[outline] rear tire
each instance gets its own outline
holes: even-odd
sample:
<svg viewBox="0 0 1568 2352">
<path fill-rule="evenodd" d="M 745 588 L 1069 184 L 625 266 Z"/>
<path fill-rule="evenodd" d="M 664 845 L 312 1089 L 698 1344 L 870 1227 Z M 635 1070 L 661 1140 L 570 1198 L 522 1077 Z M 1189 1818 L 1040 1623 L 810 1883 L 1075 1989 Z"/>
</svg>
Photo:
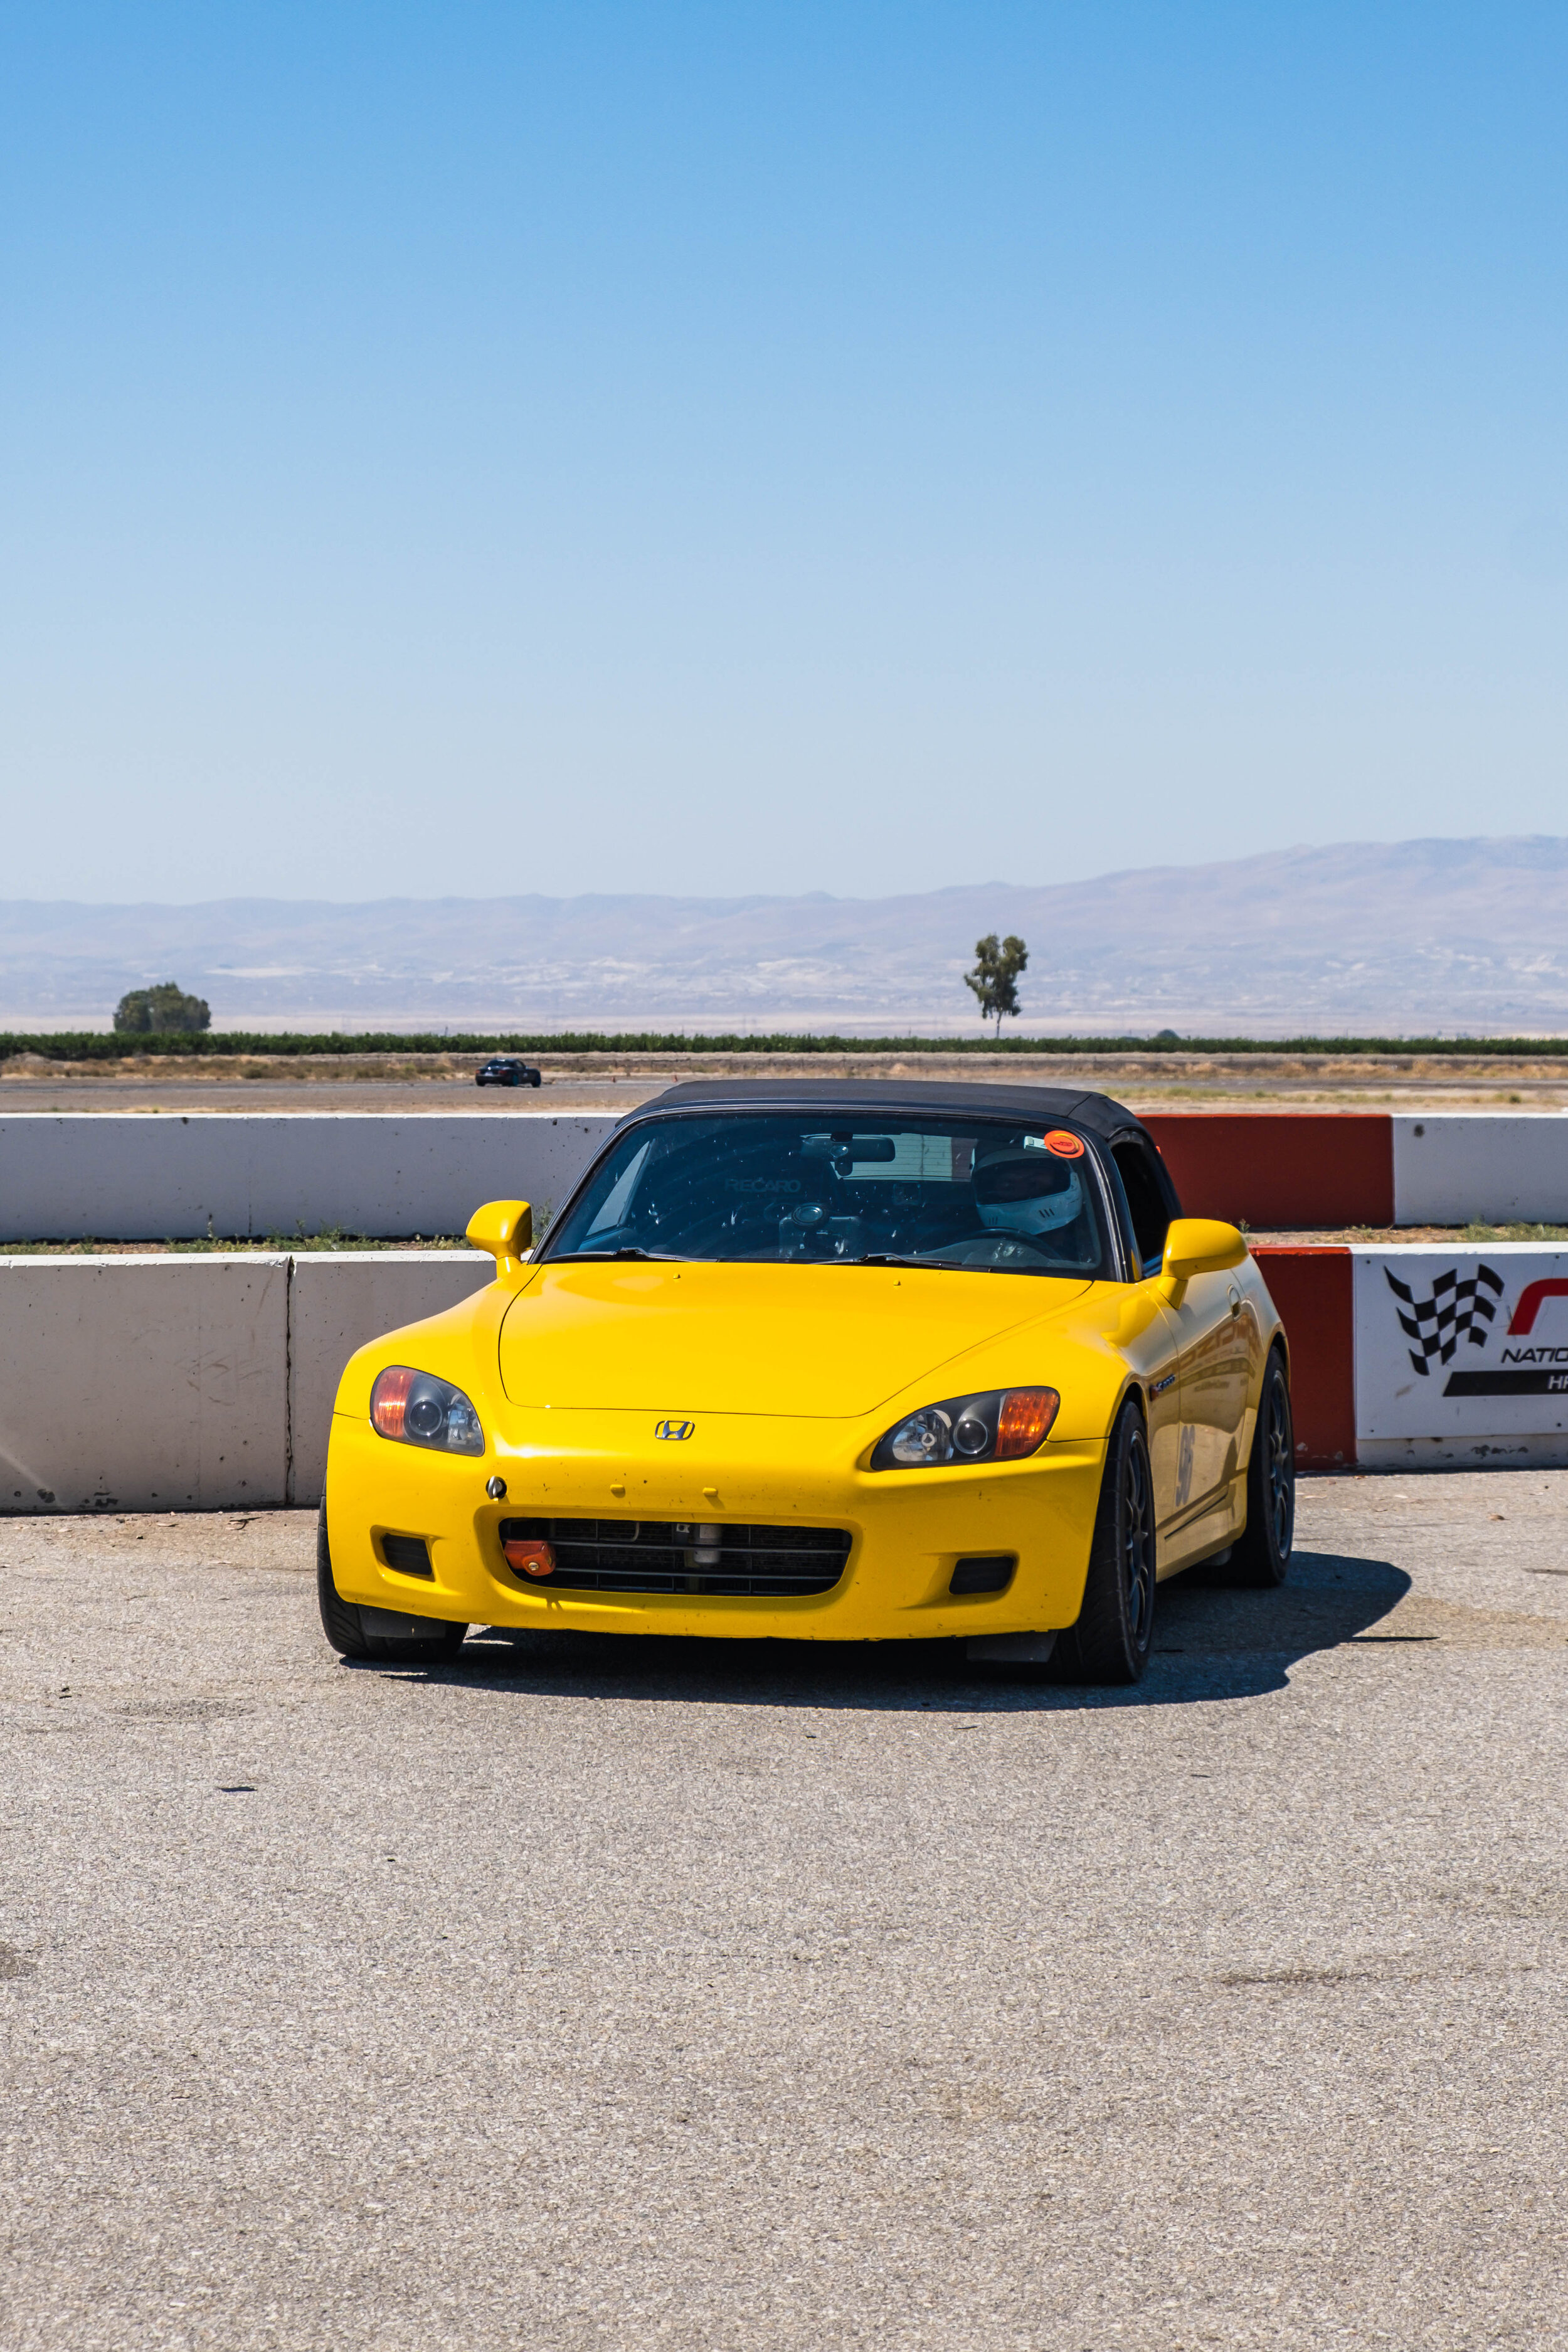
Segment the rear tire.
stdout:
<svg viewBox="0 0 1568 2352">
<path fill-rule="evenodd" d="M 1245 1532 L 1236 1541 L 1225 1580 L 1236 1586 L 1268 1589 L 1282 1585 L 1288 1574 L 1293 1541 L 1296 1477 L 1292 1413 L 1283 1351 L 1277 1346 L 1271 1349 L 1265 1370 L 1247 1470 L 1247 1517 Z"/>
<path fill-rule="evenodd" d="M 319 1509 L 317 1541 L 317 1575 L 319 1605 L 322 1628 L 329 1644 L 344 1658 L 409 1663 L 434 1663 L 453 1656 L 461 1646 L 468 1631 L 467 1623 L 445 1625 L 440 1633 L 416 1639 L 395 1639 L 366 1633 L 360 1606 L 344 1601 L 337 1591 L 331 1570 L 324 1498 Z"/>
<path fill-rule="evenodd" d="M 1141 1680 L 1151 1652 L 1156 1575 L 1156 1544 L 1152 1475 L 1145 1431 L 1137 1407 L 1129 1401 L 1117 1417 L 1109 1445 L 1082 1606 L 1076 1625 L 1060 1636 L 1053 1664 L 1062 1679 L 1086 1684 L 1129 1685 Z"/>
</svg>

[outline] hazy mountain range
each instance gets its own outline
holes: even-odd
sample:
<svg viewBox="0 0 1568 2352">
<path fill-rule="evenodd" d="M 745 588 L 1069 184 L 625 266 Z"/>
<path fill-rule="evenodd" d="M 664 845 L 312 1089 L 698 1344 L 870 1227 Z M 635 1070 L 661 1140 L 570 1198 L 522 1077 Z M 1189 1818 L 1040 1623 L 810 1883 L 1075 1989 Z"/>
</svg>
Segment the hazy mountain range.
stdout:
<svg viewBox="0 0 1568 2352">
<path fill-rule="evenodd" d="M 0 906 L 0 1024 L 17 1027 L 103 1021 L 124 989 L 170 978 L 210 1000 L 215 1025 L 783 1026 L 974 1029 L 973 1007 L 961 979 L 983 931 L 1018 931 L 1030 945 L 1020 1028 L 1148 1032 L 1522 1031 L 1568 1028 L 1568 838 L 1537 837 L 1306 847 L 1193 867 L 1139 867 L 1067 886 L 999 883 L 867 900 L 813 895 L 713 899 L 626 896 L 339 902 L 230 899 L 184 906 L 13 902 Z"/>
</svg>

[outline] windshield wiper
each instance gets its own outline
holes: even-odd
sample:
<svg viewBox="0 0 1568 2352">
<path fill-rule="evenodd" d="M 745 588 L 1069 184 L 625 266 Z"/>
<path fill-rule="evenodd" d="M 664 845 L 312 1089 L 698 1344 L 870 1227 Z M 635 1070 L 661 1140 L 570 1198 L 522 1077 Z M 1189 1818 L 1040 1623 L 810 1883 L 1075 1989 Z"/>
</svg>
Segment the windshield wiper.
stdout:
<svg viewBox="0 0 1568 2352">
<path fill-rule="evenodd" d="M 826 1262 L 860 1265 L 875 1265 L 919 1268 L 932 1267 L 948 1267 L 964 1270 L 965 1262 L 943 1257 L 925 1256 L 878 1252 L 867 1254 L 856 1258 Z"/>
<path fill-rule="evenodd" d="M 856 1258 L 827 1262 L 858 1265 L 900 1266 L 920 1269 L 933 1267 L 964 1271 L 1001 1274 L 1032 1274 L 1047 1270 L 1034 1265 L 931 1256 L 918 1256 L 890 1253 L 872 1253 Z"/>
<path fill-rule="evenodd" d="M 562 1263 L 585 1259 L 603 1260 L 635 1260 L 662 1262 L 688 1262 L 683 1254 L 650 1251 L 638 1245 L 629 1245 L 608 1250 L 577 1250 L 560 1253 L 542 1263 Z"/>
</svg>

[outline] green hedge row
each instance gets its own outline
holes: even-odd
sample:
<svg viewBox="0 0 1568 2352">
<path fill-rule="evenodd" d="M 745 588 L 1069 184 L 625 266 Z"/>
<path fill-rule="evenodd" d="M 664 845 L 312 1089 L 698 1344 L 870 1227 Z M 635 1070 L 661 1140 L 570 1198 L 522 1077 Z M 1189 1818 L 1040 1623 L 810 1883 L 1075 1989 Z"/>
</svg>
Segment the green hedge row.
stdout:
<svg viewBox="0 0 1568 2352">
<path fill-rule="evenodd" d="M 173 1033 L 135 1037 L 94 1032 L 35 1034 L 0 1032 L 0 1060 L 28 1053 L 59 1062 L 116 1061 L 127 1056 L 195 1057 L 246 1055 L 468 1054 L 680 1054 L 757 1052 L 804 1054 L 936 1054 L 994 1057 L 1038 1053 L 1098 1055 L 1114 1052 L 1328 1055 L 1390 1054 L 1461 1056 L 1552 1057 L 1568 1056 L 1568 1038 L 1298 1037 L 1291 1038 L 1133 1036 L 948 1038 L 927 1036 L 849 1037 L 778 1034 L 769 1035 L 660 1034 L 471 1034 Z"/>
</svg>

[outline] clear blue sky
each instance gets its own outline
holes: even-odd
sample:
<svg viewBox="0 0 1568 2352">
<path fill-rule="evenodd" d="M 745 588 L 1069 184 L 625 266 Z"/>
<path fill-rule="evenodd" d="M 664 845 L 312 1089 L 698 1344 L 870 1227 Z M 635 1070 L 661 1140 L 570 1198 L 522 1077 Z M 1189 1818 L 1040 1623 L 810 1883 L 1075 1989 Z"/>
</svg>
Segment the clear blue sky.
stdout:
<svg viewBox="0 0 1568 2352">
<path fill-rule="evenodd" d="M 1005 877 L 1035 882 L 1342 837 L 1568 830 L 1568 466 L 1564 454 L 1568 9 L 1484 5 L 70 5 L 0 14 L 0 897 L 169 898 L 622 889 L 876 893 Z"/>
</svg>

